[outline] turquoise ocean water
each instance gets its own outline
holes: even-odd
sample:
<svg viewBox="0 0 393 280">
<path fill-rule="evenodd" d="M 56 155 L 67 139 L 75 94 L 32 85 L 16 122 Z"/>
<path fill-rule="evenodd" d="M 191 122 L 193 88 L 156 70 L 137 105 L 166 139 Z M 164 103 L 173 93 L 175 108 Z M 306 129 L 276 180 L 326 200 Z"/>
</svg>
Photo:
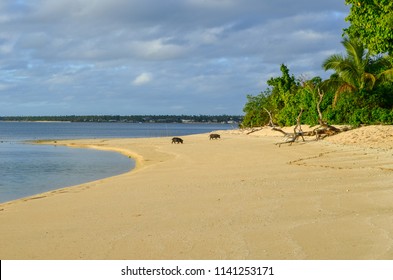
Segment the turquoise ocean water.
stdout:
<svg viewBox="0 0 393 280">
<path fill-rule="evenodd" d="M 210 132 L 215 130 L 232 129 L 235 125 L 223 124 L 158 124 L 112 123 L 78 123 L 56 122 L 0 122 L 0 203 L 33 195 L 48 191 L 120 174 L 131 170 L 134 166 L 134 161 L 118 153 L 85 149 L 79 149 L 57 146 L 28 144 L 28 141 L 46 139 L 70 139 L 93 138 L 128 138 L 176 136 Z"/>
</svg>

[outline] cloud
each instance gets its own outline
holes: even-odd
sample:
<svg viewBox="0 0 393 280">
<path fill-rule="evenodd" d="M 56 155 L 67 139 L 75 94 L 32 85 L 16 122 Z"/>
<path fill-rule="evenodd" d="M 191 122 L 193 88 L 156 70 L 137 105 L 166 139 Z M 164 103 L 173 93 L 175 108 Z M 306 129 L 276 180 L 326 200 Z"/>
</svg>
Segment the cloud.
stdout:
<svg viewBox="0 0 393 280">
<path fill-rule="evenodd" d="M 194 114 L 207 113 L 241 114 L 246 94 L 257 94 L 266 87 L 266 80 L 273 75 L 280 75 L 280 63 L 286 63 L 294 75 L 326 75 L 321 66 L 322 62 L 329 54 L 341 52 L 342 48 L 340 43 L 342 30 L 347 24 L 344 19 L 349 9 L 342 0 L 297 0 L 243 0 L 142 0 L 36 0 L 32 1 L 0 1 L 0 20 L 2 27 L 0 31 L 0 86 L 2 98 L 11 105 L 1 110 L 3 115 L 34 114 L 170 114 L 176 108 L 177 112 Z M 27 111 L 24 103 L 30 104 Z M 158 101 L 151 100 L 153 95 Z M 130 93 L 130 76 L 132 88 Z"/>
<path fill-rule="evenodd" d="M 158 38 L 158 39 L 146 41 L 139 41 L 132 43 L 130 48 L 132 52 L 136 57 L 148 60 L 169 60 L 178 58 L 184 56 L 187 52 L 187 47 L 176 44 L 171 42 L 171 38 Z"/>
<path fill-rule="evenodd" d="M 138 86 L 150 83 L 152 80 L 152 75 L 149 73 L 142 73 L 136 77 L 133 81 L 132 83 L 137 86 Z"/>
<path fill-rule="evenodd" d="M 234 0 L 187 0 L 188 3 L 195 6 L 199 7 L 212 9 L 219 8 L 225 8 L 232 7 L 236 4 Z"/>
</svg>

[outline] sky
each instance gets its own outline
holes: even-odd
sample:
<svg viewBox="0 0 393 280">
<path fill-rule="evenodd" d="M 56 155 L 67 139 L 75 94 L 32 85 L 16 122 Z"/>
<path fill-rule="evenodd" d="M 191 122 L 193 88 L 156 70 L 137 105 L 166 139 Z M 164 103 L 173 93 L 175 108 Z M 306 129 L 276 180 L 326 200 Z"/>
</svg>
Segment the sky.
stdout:
<svg viewBox="0 0 393 280">
<path fill-rule="evenodd" d="M 280 66 L 283 62 L 295 77 L 311 78 L 315 76 L 326 78 L 331 74 L 324 71 L 320 65 L 330 54 L 343 53 L 342 41 L 342 29 L 349 25 L 344 20 L 350 10 L 343 0 L 149 0 L 0 0 L 0 116 L 89 115 L 242 115 L 247 94 L 257 95 L 267 88 L 266 81 L 272 77 L 281 76 Z"/>
</svg>

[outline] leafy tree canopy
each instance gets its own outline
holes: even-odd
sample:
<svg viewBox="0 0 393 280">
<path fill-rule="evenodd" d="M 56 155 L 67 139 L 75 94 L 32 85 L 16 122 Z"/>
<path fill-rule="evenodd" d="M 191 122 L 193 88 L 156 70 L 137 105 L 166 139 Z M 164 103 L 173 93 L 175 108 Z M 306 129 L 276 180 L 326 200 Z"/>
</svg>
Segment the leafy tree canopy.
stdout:
<svg viewBox="0 0 393 280">
<path fill-rule="evenodd" d="M 334 55 L 326 60 L 325 69 L 331 69 L 337 71 L 327 80 L 323 80 L 319 77 L 295 79 L 293 75 L 289 75 L 289 70 L 285 65 L 281 65 L 282 76 L 270 78 L 267 82 L 270 87 L 263 92 L 256 96 L 248 95 L 244 110 L 245 114 L 241 127 L 255 127 L 269 124 L 269 116 L 267 110 L 271 113 L 274 123 L 280 126 L 290 126 L 296 124 L 297 117 L 302 109 L 301 122 L 311 125 L 317 125 L 320 119 L 327 123 L 338 124 L 350 124 L 356 126 L 363 124 L 393 124 L 393 95 L 391 89 L 393 88 L 391 60 L 387 60 L 383 57 L 370 58 L 360 43 L 344 40 L 348 49 L 347 56 Z M 340 98 L 336 99 L 339 92 Z"/>
<path fill-rule="evenodd" d="M 346 4 L 351 6 L 350 12 L 346 19 L 350 24 L 349 28 L 344 29 L 344 33 L 346 34 L 351 38 L 359 38 L 361 42 L 363 42 L 368 50 L 373 54 L 388 53 L 392 55 L 393 53 L 393 0 L 346 0 Z"/>
<path fill-rule="evenodd" d="M 281 64 L 280 68 L 282 75 L 281 77 L 272 78 L 267 81 L 268 85 L 273 87 L 275 91 L 279 91 L 284 93 L 290 91 L 294 85 L 295 87 L 296 85 L 296 81 L 294 76 L 289 74 L 289 70 L 287 66 L 285 64 Z"/>
</svg>

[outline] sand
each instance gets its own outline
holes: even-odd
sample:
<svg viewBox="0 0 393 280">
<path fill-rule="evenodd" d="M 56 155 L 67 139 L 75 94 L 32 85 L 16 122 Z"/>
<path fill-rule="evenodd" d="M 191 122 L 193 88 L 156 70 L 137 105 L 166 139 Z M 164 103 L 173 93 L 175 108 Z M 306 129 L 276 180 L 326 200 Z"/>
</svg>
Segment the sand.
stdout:
<svg viewBox="0 0 393 280">
<path fill-rule="evenodd" d="M 57 141 L 57 145 L 116 150 L 136 159 L 137 165 L 135 170 L 121 175 L 54 191 L 6 203 L 0 204 L 0 259 L 242 259 L 319 259 L 393 259 L 393 126 L 370 126 L 346 132 L 318 142 L 310 138 L 304 143 L 277 146 L 273 144 L 282 140 L 278 133 L 266 129 L 247 135 L 245 130 L 220 131 L 221 140 L 208 140 L 208 134 L 184 136 L 184 144 L 171 144 L 170 138 L 128 139 L 101 139 Z"/>
</svg>

